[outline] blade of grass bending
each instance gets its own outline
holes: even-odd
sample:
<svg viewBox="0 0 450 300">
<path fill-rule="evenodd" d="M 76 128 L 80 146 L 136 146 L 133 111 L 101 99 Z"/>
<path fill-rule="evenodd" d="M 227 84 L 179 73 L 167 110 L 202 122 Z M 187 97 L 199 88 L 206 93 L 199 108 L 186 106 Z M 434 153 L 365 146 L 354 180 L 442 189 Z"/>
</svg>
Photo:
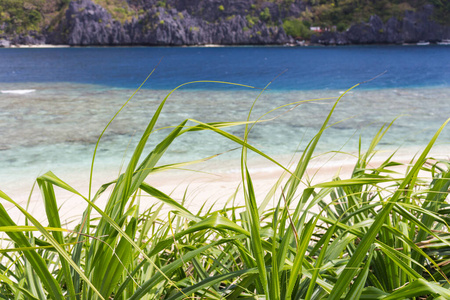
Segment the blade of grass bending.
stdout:
<svg viewBox="0 0 450 300">
<path fill-rule="evenodd" d="M 248 215 L 250 224 L 249 227 L 251 236 L 250 240 L 250 244 L 259 272 L 258 276 L 266 297 L 270 300 L 271 296 L 269 288 L 269 282 L 266 269 L 264 257 L 264 253 L 261 241 L 260 230 L 261 232 L 258 207 L 250 174 L 247 165 L 247 149 L 255 150 L 248 147 L 248 136 L 250 132 L 249 124 L 245 124 L 244 138 L 243 140 L 241 158 L 241 174 L 243 185 L 244 196 L 246 207 L 246 211 Z M 282 73 L 269 82 L 266 86 L 255 99 L 249 111 L 247 118 L 247 122 L 250 120 L 251 114 L 256 103 L 261 95 L 276 78 L 282 74 Z M 278 162 L 276 162 L 261 152 L 261 153 L 256 152 L 281 166 Z M 276 287 L 278 286 L 274 281 Z M 286 170 L 283 166 L 282 168 Z M 219 132 L 220 134 L 224 134 Z"/>
<path fill-rule="evenodd" d="M 427 281 L 423 279 L 418 279 L 397 290 L 389 295 L 383 298 L 383 300 L 387 300 L 404 299 L 418 297 L 426 295 L 440 295 L 446 299 L 450 299 L 450 291 L 446 288 L 440 286 L 435 283 Z"/>
<path fill-rule="evenodd" d="M 318 132 L 307 146 L 300 159 L 295 171 L 294 170 L 295 177 L 291 177 L 288 182 L 289 188 L 286 195 L 286 199 L 288 200 L 288 204 L 297 190 L 300 180 L 303 176 L 310 161 L 317 144 L 326 128 L 333 113 L 338 104 L 343 97 L 350 91 L 361 84 L 356 84 L 344 92 L 335 102 L 327 117 Z"/>
<path fill-rule="evenodd" d="M 12 226 L 0 226 L 0 232 L 32 232 L 39 231 L 39 229 L 37 227 L 33 226 L 26 226 L 14 225 Z M 69 230 L 61 228 L 53 227 L 44 227 L 47 231 L 52 232 L 69 232 Z"/>
<path fill-rule="evenodd" d="M 204 123 L 193 119 L 187 119 L 190 121 L 197 123 L 204 128 L 203 130 L 207 129 L 219 134 L 232 141 L 256 153 L 277 165 L 285 171 L 292 175 L 292 172 L 288 169 L 272 158 L 248 143 L 244 140 L 243 139 L 229 133 L 213 126 L 208 123 Z M 193 131 L 195 127 L 191 127 L 191 128 L 186 129 L 179 134 L 182 134 L 189 131 Z"/>
<path fill-rule="evenodd" d="M 142 182 L 139 188 L 141 189 L 148 194 L 158 199 L 164 203 L 176 209 L 186 213 L 187 215 L 191 220 L 200 221 L 201 219 L 195 216 L 187 209 L 183 206 L 181 205 L 169 196 L 155 188 L 143 182 Z"/>
<path fill-rule="evenodd" d="M 342 296 L 351 281 L 364 258 L 368 250 L 373 243 L 377 235 L 394 206 L 399 199 L 405 189 L 417 175 L 428 154 L 439 135 L 450 120 L 449 118 L 438 130 L 420 156 L 417 161 L 408 173 L 405 179 L 401 183 L 399 187 L 390 200 L 376 217 L 374 222 L 359 244 L 355 252 L 350 259 L 350 260 L 335 285 L 330 295 L 329 300 L 337 300 Z"/>
<path fill-rule="evenodd" d="M 167 149 L 172 143 L 187 122 L 187 119 L 181 123 L 161 142 L 154 149 L 144 160 L 135 173 L 135 168 L 137 164 L 149 136 L 156 122 L 156 113 L 139 143 L 133 155 L 125 173 L 122 179 L 123 183 L 122 186 L 122 192 L 116 197 L 123 199 L 125 201 L 133 194 L 150 173 Z M 158 114 L 162 108 L 162 106 L 160 106 Z M 119 179 L 119 185 L 122 183 Z"/>
<path fill-rule="evenodd" d="M 155 67 L 141 84 L 121 107 L 116 113 L 103 130 L 98 139 L 95 146 L 92 160 L 91 165 L 90 173 L 89 186 L 88 198 L 91 199 L 91 194 L 93 175 L 94 164 L 97 151 L 100 141 L 107 129 L 117 116 L 123 109 L 132 99 L 135 95 L 142 87 L 147 81 L 154 72 L 161 61 L 160 61 L 156 67 Z"/>
<path fill-rule="evenodd" d="M 52 251 L 55 251 L 53 246 L 51 245 L 48 245 L 44 246 L 40 246 L 24 247 L 14 248 L 0 249 L 0 253 L 17 252 L 21 252 L 35 250 L 48 249 Z M 73 243 L 69 243 L 61 244 L 64 246 L 72 246 L 78 243 L 74 242 L 71 242 Z M 40 231 L 36 229 L 31 231 Z"/>
<path fill-rule="evenodd" d="M 242 235 L 241 237 L 245 236 L 249 237 L 251 234 L 236 224 L 225 217 L 216 212 L 211 216 L 201 221 L 185 230 L 175 234 L 175 236 L 164 240 L 155 245 L 148 255 L 150 257 L 159 253 L 165 248 L 173 243 L 173 238 L 178 239 L 188 234 L 207 229 L 224 230 L 229 230 L 238 234 Z"/>
<path fill-rule="evenodd" d="M 361 185 L 365 185 L 369 184 L 374 185 L 381 183 L 396 181 L 401 181 L 406 179 L 402 178 L 381 178 L 383 177 L 374 178 L 368 177 L 370 178 L 359 177 L 361 178 L 343 179 L 342 179 L 326 182 L 316 184 L 311 188 L 325 188 L 349 186 Z"/>
<path fill-rule="evenodd" d="M 44 202 L 45 209 L 49 226 L 57 228 L 61 228 L 61 225 L 58 207 L 57 206 L 56 199 L 53 187 L 51 184 L 39 178 L 36 180 L 41 191 Z M 70 268 L 68 262 L 60 254 L 60 260 L 62 267 L 64 277 L 67 288 L 69 295 L 69 299 L 76 299 L 76 294 L 74 286 L 72 279 Z M 61 231 L 53 231 L 52 235 L 60 245 L 65 244 L 63 235 Z"/>
<path fill-rule="evenodd" d="M 320 130 L 308 144 L 299 161 L 294 172 L 289 172 L 291 175 L 286 185 L 288 188 L 286 195 L 286 205 L 288 208 L 292 199 L 293 199 L 296 192 L 301 181 L 318 142 L 322 134 L 326 128 L 333 113 L 337 105 L 344 95 L 359 85 L 357 84 L 345 91 L 335 102 Z M 293 232 L 291 230 L 287 230 L 283 237 L 278 253 L 278 267 L 281 268 L 284 264 L 283 262 L 287 256 L 288 247 L 292 240 L 292 236 Z M 298 220 L 301 211 L 304 205 L 313 191 L 313 189 L 311 189 L 303 193 L 301 201 L 297 206 L 293 215 L 293 220 Z"/>
<path fill-rule="evenodd" d="M 142 136 L 133 154 L 130 162 L 125 173 L 125 182 L 131 183 L 131 177 L 139 160 L 146 143 L 151 133 L 168 98 L 176 91 L 182 87 L 187 85 L 199 83 L 216 83 L 253 88 L 253 87 L 245 85 L 234 83 L 219 81 L 192 81 L 180 85 L 168 93 L 168 94 L 163 100 L 158 107 L 147 127 Z M 147 162 L 144 161 L 141 165 L 142 171 L 147 169 L 146 165 L 148 165 L 151 160 L 146 158 Z M 130 185 L 126 184 L 124 188 L 124 194 L 127 195 L 128 191 Z M 145 173 L 150 171 L 149 169 L 138 178 L 146 177 Z M 135 183 L 135 188 L 141 184 L 139 182 Z M 181 128 L 185 124 L 187 120 L 182 123 Z M 157 155 L 160 153 L 154 153 Z"/>
</svg>

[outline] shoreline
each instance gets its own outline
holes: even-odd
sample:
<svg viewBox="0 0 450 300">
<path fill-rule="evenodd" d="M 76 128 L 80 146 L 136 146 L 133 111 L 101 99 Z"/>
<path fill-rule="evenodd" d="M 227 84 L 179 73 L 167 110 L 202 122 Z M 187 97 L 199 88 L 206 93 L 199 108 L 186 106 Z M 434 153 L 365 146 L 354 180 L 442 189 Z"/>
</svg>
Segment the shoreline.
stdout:
<svg viewBox="0 0 450 300">
<path fill-rule="evenodd" d="M 233 160 L 226 164 L 212 161 L 196 165 L 192 168 L 185 170 L 171 170 L 149 174 L 145 182 L 170 196 L 179 203 L 185 202 L 185 206 L 195 213 L 204 206 L 207 209 L 214 206 L 215 209 L 220 209 L 231 203 L 238 206 L 245 204 L 242 192 L 240 165 L 239 160 Z M 313 157 L 304 176 L 301 189 L 306 188 L 305 181 L 314 184 L 331 181 L 338 173 L 341 179 L 349 178 L 356 162 L 355 153 L 344 154 L 340 153 L 328 153 Z M 283 174 L 285 170 L 261 157 L 254 159 L 249 159 L 248 164 L 255 191 L 257 202 L 261 203 L 265 197 Z M 25 209 L 28 199 L 30 199 L 29 212 L 39 220 L 45 222 L 46 218 L 44 207 L 37 184 L 30 198 L 29 197 L 33 180 L 29 179 L 20 181 L 15 187 L 6 189 L 0 187 L 0 189 Z M 70 229 L 70 222 L 79 219 L 87 205 L 86 201 L 75 195 L 56 187 L 55 190 L 57 202 L 60 209 L 61 218 Z M 74 175 L 69 169 L 67 174 L 54 173 L 62 180 L 86 197 L 88 197 L 88 187 L 89 171 L 80 169 L 78 173 Z M 102 185 L 115 179 L 119 175 L 118 170 L 94 170 L 92 197 Z M 414 149 L 410 148 L 399 150 L 394 156 L 392 161 L 408 164 L 422 148 L 418 147 Z M 433 147 L 428 157 L 450 161 L 448 153 L 448 146 L 440 146 Z M 0 203 L 6 208 L 13 220 L 20 223 L 24 220 L 23 215 L 11 204 L 2 199 Z M 393 152 L 385 150 L 377 152 L 370 164 L 371 167 L 377 167 Z M 301 155 L 296 154 L 293 165 L 289 155 L 275 158 L 293 171 Z M 143 210 L 159 202 L 144 195 L 140 200 Z M 97 200 L 96 204 L 103 208 L 112 189 L 110 188 Z M 393 168 L 400 172 L 405 171 L 406 166 Z M 286 173 L 280 184 L 284 185 L 289 175 Z M 274 195 L 280 196 L 282 188 L 278 187 Z M 273 200 L 269 206 L 274 205 L 278 198 L 272 196 Z"/>
<path fill-rule="evenodd" d="M 99 45 L 95 44 L 89 45 L 80 45 L 58 44 L 12 44 L 8 47 L 0 47 L 5 49 L 12 48 L 16 49 L 21 48 L 37 48 L 35 49 L 44 48 L 108 48 L 159 48 L 157 47 L 166 48 L 206 48 L 249 47 L 301 47 L 299 48 L 308 47 L 316 47 L 320 48 L 325 47 L 351 47 L 360 46 L 364 47 L 381 46 L 396 46 L 407 47 L 416 46 L 420 47 L 431 46 L 449 46 L 450 43 L 438 42 L 429 42 L 428 44 L 414 43 L 379 43 L 357 44 L 329 44 L 311 43 L 307 41 L 303 41 L 296 43 L 274 44 L 197 44 L 175 45 L 151 45 L 139 44 L 131 45 L 133 44 L 113 45 Z"/>
</svg>

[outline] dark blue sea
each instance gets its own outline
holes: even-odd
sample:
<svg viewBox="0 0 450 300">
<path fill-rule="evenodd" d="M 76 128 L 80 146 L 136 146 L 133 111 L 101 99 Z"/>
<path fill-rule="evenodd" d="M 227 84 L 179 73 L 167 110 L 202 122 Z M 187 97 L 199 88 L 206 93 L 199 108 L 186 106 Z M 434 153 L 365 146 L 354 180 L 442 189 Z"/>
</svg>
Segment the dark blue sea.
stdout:
<svg viewBox="0 0 450 300">
<path fill-rule="evenodd" d="M 345 89 L 355 84 L 372 78 L 386 71 L 385 75 L 368 85 L 360 88 L 367 89 L 426 87 L 448 87 L 450 83 L 450 48 L 443 46 L 422 47 L 418 46 L 356 46 L 352 47 L 305 47 L 301 48 L 285 47 L 221 47 L 211 48 L 203 47 L 175 48 L 88 48 L 42 49 L 0 49 L 0 83 L 75 83 L 97 85 L 108 87 L 135 89 L 157 65 L 157 70 L 144 88 L 169 90 L 188 81 L 207 80 L 216 80 L 234 82 L 259 87 L 263 87 L 278 75 L 284 73 L 272 83 L 270 88 L 283 91 L 302 90 Z M 216 90 L 222 87 L 215 85 L 196 84 L 185 88 Z"/>
<path fill-rule="evenodd" d="M 255 87 L 251 88 L 221 83 L 193 83 L 182 87 L 170 96 L 157 124 L 158 128 L 174 126 L 188 118 L 206 122 L 246 120 L 253 103 L 257 99 L 250 120 L 271 120 L 256 125 L 249 136 L 250 143 L 272 156 L 291 155 L 301 152 L 320 127 L 335 100 L 356 83 L 366 82 L 344 96 L 332 119 L 333 126 L 329 128 L 318 146 L 318 152 L 337 150 L 357 152 L 360 136 L 363 147 L 367 146 L 378 130 L 385 124 L 395 121 L 391 129 L 379 145 L 387 149 L 423 147 L 435 132 L 450 115 L 450 46 L 354 46 L 350 47 L 264 47 L 108 48 L 22 48 L 0 49 L 0 179 L 7 181 L 25 175 L 35 177 L 49 170 L 59 171 L 74 168 L 88 169 L 96 141 L 108 122 L 151 72 L 155 69 L 151 77 L 112 123 L 101 142 L 97 159 L 97 167 L 119 166 L 124 162 L 159 104 L 172 89 L 187 82 L 208 80 L 235 83 Z M 162 163 L 171 163 L 202 158 L 233 149 L 236 145 L 216 134 L 201 132 L 185 135 L 168 150 Z M 159 130 L 151 136 L 149 149 L 167 134 L 169 130 Z M 438 141 L 439 147 L 449 147 L 450 130 L 446 129 Z M 218 158 L 226 162 L 226 157 L 237 158 L 240 151 L 233 151 Z M 238 136 L 243 136 L 243 127 L 234 127 L 227 130 Z"/>
</svg>

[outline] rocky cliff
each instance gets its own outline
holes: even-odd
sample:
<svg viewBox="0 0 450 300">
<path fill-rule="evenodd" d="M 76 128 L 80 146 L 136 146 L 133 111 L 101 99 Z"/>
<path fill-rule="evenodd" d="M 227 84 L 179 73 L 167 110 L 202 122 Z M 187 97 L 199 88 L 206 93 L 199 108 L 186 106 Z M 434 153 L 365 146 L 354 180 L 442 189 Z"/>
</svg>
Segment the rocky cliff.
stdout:
<svg viewBox="0 0 450 300">
<path fill-rule="evenodd" d="M 137 18 L 122 23 L 113 19 L 107 10 L 89 0 L 71 1 L 65 15 L 65 19 L 53 33 L 47 35 L 46 43 L 77 45 L 191 45 L 214 44 L 234 45 L 245 44 L 280 44 L 291 42 L 292 38 L 288 37 L 281 26 L 268 26 L 262 22 L 257 22 L 250 28 L 247 20 L 240 14 L 227 16 L 218 9 L 219 5 L 215 6 L 215 13 L 205 13 L 211 20 L 196 16 L 193 12 L 189 10 L 190 6 L 166 9 L 161 7 L 151 7 Z"/>
<path fill-rule="evenodd" d="M 115 0 L 134 13 L 127 18 L 119 19 L 113 12 L 126 9 L 117 6 L 113 8 L 100 5 L 98 0 L 72 0 L 49 22 L 39 31 L 35 30 L 19 33 L 13 30 L 6 23 L 0 24 L 0 47 L 6 47 L 12 44 L 66 44 L 76 46 L 99 45 L 198 45 L 211 44 L 234 45 L 258 45 L 295 43 L 295 39 L 285 32 L 283 21 L 303 18 L 311 9 L 309 1 L 296 0 L 282 1 L 224 0 L 167 0 L 163 1 L 151 0 Z M 311 36 L 311 42 L 317 44 L 351 44 L 414 43 L 420 41 L 435 42 L 450 38 L 450 27 L 439 24 L 433 18 L 433 5 L 426 5 L 420 10 L 405 12 L 401 18 L 392 17 L 384 23 L 378 16 L 373 15 L 367 23 L 356 22 L 348 30 L 341 32 L 328 31 Z"/>
<path fill-rule="evenodd" d="M 312 36 L 311 41 L 313 43 L 328 45 L 368 44 L 392 44 L 417 43 L 421 41 L 434 43 L 446 39 L 450 39 L 450 26 L 441 25 L 432 19 L 433 9 L 433 5 L 425 5 L 422 10 L 416 12 L 410 11 L 406 11 L 402 20 L 392 17 L 387 22 L 383 23 L 381 19 L 375 15 L 370 18 L 369 22 L 357 24 L 352 26 L 345 32 L 327 32 Z"/>
</svg>

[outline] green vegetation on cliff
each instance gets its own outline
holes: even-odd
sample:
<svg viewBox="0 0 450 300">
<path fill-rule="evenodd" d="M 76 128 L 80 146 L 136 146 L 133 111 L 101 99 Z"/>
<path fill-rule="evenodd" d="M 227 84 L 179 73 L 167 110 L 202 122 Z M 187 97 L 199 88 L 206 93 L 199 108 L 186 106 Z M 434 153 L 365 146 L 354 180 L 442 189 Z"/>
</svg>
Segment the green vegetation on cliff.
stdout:
<svg viewBox="0 0 450 300">
<path fill-rule="evenodd" d="M 11 33 L 15 32 L 20 33 L 32 30 L 38 30 L 42 26 L 45 1 L 41 0 L 0 0 L 0 29 L 6 33 Z M 7 24 L 4 26 L 1 24 Z"/>
<path fill-rule="evenodd" d="M 425 5 L 432 4 L 435 6 L 434 15 L 435 20 L 442 24 L 450 24 L 450 20 L 448 17 L 450 14 L 450 2 L 442 0 L 433 0 L 429 1 L 421 0 L 309 0 L 306 10 L 298 17 L 284 20 L 284 28 L 287 33 L 295 37 L 301 37 L 306 38 L 311 34 L 304 27 L 309 24 L 323 28 L 327 28 L 341 32 L 346 30 L 352 25 L 356 23 L 367 22 L 372 15 L 377 15 L 385 22 L 392 17 L 402 19 L 406 11 L 416 11 Z"/>
</svg>

